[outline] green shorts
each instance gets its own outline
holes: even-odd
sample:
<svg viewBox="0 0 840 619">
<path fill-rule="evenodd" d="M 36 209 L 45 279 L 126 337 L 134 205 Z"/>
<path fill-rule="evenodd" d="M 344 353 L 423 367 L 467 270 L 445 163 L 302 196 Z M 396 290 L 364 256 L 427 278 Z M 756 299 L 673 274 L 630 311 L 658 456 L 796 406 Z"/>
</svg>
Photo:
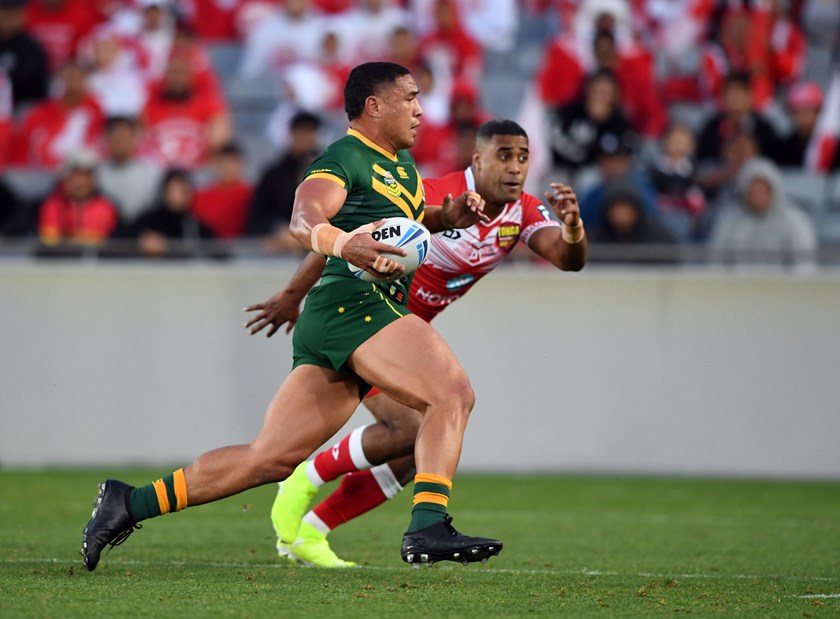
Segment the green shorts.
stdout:
<svg viewBox="0 0 840 619">
<path fill-rule="evenodd" d="M 303 310 L 295 326 L 293 338 L 293 367 L 306 364 L 333 369 L 342 373 L 350 373 L 345 366 L 346 360 L 360 345 L 388 324 L 410 313 L 405 306 L 396 302 L 383 293 L 375 284 L 356 279 L 331 277 L 324 280 L 310 292 L 306 299 Z"/>
</svg>

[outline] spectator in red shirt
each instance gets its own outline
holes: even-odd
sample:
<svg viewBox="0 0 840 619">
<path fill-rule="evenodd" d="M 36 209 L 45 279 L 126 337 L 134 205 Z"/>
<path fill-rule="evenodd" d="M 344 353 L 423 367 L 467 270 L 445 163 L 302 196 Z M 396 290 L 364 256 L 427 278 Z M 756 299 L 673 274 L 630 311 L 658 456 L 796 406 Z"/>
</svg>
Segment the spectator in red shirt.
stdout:
<svg viewBox="0 0 840 619">
<path fill-rule="evenodd" d="M 472 83 L 477 83 L 480 77 L 482 66 L 482 48 L 463 27 L 458 12 L 458 7 L 454 0 L 436 0 L 434 13 L 435 29 L 422 39 L 420 46 L 420 50 L 423 56 L 430 59 L 441 60 L 450 68 L 451 72 L 456 79 L 463 79 Z"/>
<path fill-rule="evenodd" d="M 787 95 L 786 101 L 792 124 L 790 132 L 781 138 L 777 153 L 772 157 L 776 164 L 782 167 L 797 168 L 801 170 L 806 169 L 807 154 L 815 135 L 815 131 L 823 102 L 823 93 L 819 85 L 813 82 L 801 82 L 792 86 Z M 840 159 L 836 159 L 835 165 L 827 167 L 836 168 L 840 163 Z"/>
<path fill-rule="evenodd" d="M 214 151 L 231 140 L 232 128 L 227 106 L 220 99 L 206 96 L 196 89 L 190 59 L 181 54 L 172 57 L 162 82 L 152 88 L 152 92 L 143 114 L 146 130 L 146 150 L 151 158 L 164 165 L 194 169 L 204 161 L 208 153 Z"/>
<path fill-rule="evenodd" d="M 389 0 L 359 0 L 355 7 L 334 20 L 336 27 L 340 28 L 341 36 L 345 50 L 345 61 L 349 64 L 380 60 L 388 53 L 389 40 L 395 28 L 411 23 L 410 17 L 406 11 Z"/>
<path fill-rule="evenodd" d="M 769 69 L 770 77 L 776 88 L 789 84 L 799 78 L 805 65 L 806 55 L 806 42 L 803 32 L 791 16 L 793 9 L 785 6 L 782 0 L 771 0 L 769 47 Z"/>
<path fill-rule="evenodd" d="M 12 87 L 10 81 L 4 72 L 0 69 L 0 171 L 2 171 L 10 154 L 9 146 L 11 141 L 13 125 Z"/>
<path fill-rule="evenodd" d="M 201 96 L 218 100 L 224 100 L 224 94 L 218 77 L 207 52 L 201 41 L 199 41 L 191 27 L 180 21 L 176 27 L 169 57 L 181 56 L 188 59 L 194 79 L 194 88 Z"/>
<path fill-rule="evenodd" d="M 89 38 L 89 45 L 82 45 L 90 50 L 84 54 L 89 71 L 87 79 L 88 87 L 106 116 L 138 116 L 144 107 L 147 97 L 147 86 L 143 75 L 129 50 L 125 49 L 116 33 L 111 29 L 104 28 L 96 30 Z"/>
<path fill-rule="evenodd" d="M 57 96 L 34 106 L 24 118 L 22 127 L 14 139 L 12 160 L 19 165 L 51 169 L 58 167 L 69 153 L 85 146 L 94 146 L 98 140 L 104 123 L 101 108 L 87 88 L 84 70 L 75 62 L 68 62 L 59 73 L 59 84 Z"/>
<path fill-rule="evenodd" d="M 593 50 L 597 69 L 605 69 L 613 71 L 618 79 L 622 105 L 635 131 L 646 137 L 658 137 L 667 125 L 667 116 L 659 97 L 649 56 L 641 54 L 627 55 L 620 56 L 615 36 L 611 30 L 601 30 L 596 33 L 593 45 Z"/>
<path fill-rule="evenodd" d="M 767 12 L 762 10 L 730 9 L 724 13 L 717 40 L 709 43 L 703 52 L 699 82 L 700 97 L 708 101 L 715 100 L 721 96 L 726 76 L 732 73 L 749 74 L 754 103 L 759 110 L 765 108 L 772 100 L 774 89 L 770 71 L 769 44 L 769 20 Z"/>
<path fill-rule="evenodd" d="M 254 189 L 243 177 L 241 148 L 233 142 L 224 146 L 215 153 L 213 161 L 215 180 L 196 193 L 194 211 L 196 218 L 211 230 L 217 238 L 224 239 L 236 238 L 243 235 L 248 214 L 248 206 Z"/>
<path fill-rule="evenodd" d="M 129 21 L 130 27 L 125 31 L 136 43 L 143 62 L 143 69 L 147 79 L 151 81 L 159 80 L 165 72 L 172 48 L 176 30 L 173 12 L 166 0 L 139 0 L 135 3 L 141 11 L 140 19 L 135 21 Z"/>
<path fill-rule="evenodd" d="M 652 54 L 638 43 L 633 35 L 629 7 L 621 2 L 586 2 L 574 17 L 572 27 L 559 33 L 547 48 L 537 78 L 542 99 L 550 107 L 560 106 L 570 102 L 579 96 L 586 76 L 602 68 L 639 75 L 652 74 Z M 606 33 L 612 34 L 609 67 L 604 62 L 604 41 L 598 39 Z M 633 83 L 628 77 L 627 83 Z"/>
<path fill-rule="evenodd" d="M 55 192 L 48 197 L 41 207 L 39 215 L 39 237 L 44 244 L 52 245 L 64 242 L 88 245 L 99 245 L 117 228 L 119 220 L 117 209 L 111 201 L 100 194 L 96 184 L 96 156 L 93 151 L 82 149 L 69 155 L 64 165 L 63 177 Z"/>
<path fill-rule="evenodd" d="M 470 161 L 464 153 L 471 136 L 473 140 L 478 129 L 490 116 L 480 108 L 478 93 L 475 88 L 465 83 L 455 84 L 452 91 L 449 120 L 443 125 L 422 124 L 418 129 L 417 141 L 412 150 L 415 160 L 424 172 L 425 176 L 441 176 L 449 171 L 466 168 Z"/>
<path fill-rule="evenodd" d="M 190 24 L 200 39 L 210 42 L 228 42 L 235 41 L 238 37 L 236 26 L 236 14 L 243 3 L 242 0 L 188 0 L 184 3 Z"/>
<path fill-rule="evenodd" d="M 79 42 L 101 21 L 101 17 L 91 3 L 85 0 L 30 0 L 27 7 L 26 16 L 27 29 L 42 45 L 48 53 L 51 68 L 55 70 L 63 65 L 69 60 L 75 57 Z"/>
<path fill-rule="evenodd" d="M 422 57 L 419 50 L 419 43 L 414 32 L 408 28 L 400 26 L 394 29 L 389 39 L 388 52 L 386 56 L 386 60 L 402 65 L 412 71 L 421 60 Z"/>
</svg>

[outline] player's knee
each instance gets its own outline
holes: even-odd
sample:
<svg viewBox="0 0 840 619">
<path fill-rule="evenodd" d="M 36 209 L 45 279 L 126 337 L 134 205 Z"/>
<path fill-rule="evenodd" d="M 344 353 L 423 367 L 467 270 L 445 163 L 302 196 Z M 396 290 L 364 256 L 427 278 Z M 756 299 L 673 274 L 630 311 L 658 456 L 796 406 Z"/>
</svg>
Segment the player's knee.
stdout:
<svg viewBox="0 0 840 619">
<path fill-rule="evenodd" d="M 467 375 L 461 368 L 449 373 L 446 381 L 442 381 L 441 385 L 442 389 L 438 392 L 438 405 L 451 410 L 455 413 L 468 416 L 474 406 L 475 400 L 475 395 Z"/>
<path fill-rule="evenodd" d="M 475 403 L 475 394 L 465 370 L 461 369 L 454 378 L 452 389 L 456 395 L 456 399 L 461 407 L 465 410 L 467 414 L 471 411 Z"/>
<path fill-rule="evenodd" d="M 269 454 L 261 454 L 257 453 L 253 459 L 252 474 L 258 485 L 275 482 L 279 482 L 284 480 L 292 474 L 299 463 L 303 461 L 304 457 L 298 458 L 294 456 L 280 456 Z"/>
</svg>

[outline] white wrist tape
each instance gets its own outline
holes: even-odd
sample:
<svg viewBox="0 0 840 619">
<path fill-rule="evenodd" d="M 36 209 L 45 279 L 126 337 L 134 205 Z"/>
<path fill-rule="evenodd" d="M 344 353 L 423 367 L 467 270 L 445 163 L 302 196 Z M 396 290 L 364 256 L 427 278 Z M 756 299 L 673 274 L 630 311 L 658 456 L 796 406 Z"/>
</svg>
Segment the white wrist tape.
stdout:
<svg viewBox="0 0 840 619">
<path fill-rule="evenodd" d="M 582 241 L 585 235 L 585 232 L 582 221 L 579 221 L 577 226 L 571 227 L 564 224 L 561 229 L 562 239 L 569 244 L 576 244 Z"/>
<path fill-rule="evenodd" d="M 328 223 L 322 223 L 312 227 L 310 241 L 311 241 L 312 251 L 328 256 L 340 257 L 344 247 L 349 240 L 354 236 L 359 234 L 372 233 L 377 227 L 372 223 L 365 224 L 349 232 L 345 232 Z"/>
</svg>

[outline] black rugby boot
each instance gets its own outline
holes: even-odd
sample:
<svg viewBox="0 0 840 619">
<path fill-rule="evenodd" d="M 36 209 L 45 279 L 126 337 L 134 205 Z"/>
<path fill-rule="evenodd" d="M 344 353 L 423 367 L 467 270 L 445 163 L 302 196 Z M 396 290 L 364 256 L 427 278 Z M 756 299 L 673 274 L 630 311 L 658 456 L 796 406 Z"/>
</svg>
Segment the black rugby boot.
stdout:
<svg viewBox="0 0 840 619">
<path fill-rule="evenodd" d="M 135 523 L 128 509 L 128 497 L 134 487 L 117 480 L 110 479 L 99 484 L 99 492 L 94 501 L 94 508 L 90 519 L 83 532 L 83 544 L 81 550 L 84 565 L 88 571 L 92 571 L 97 567 L 102 551 L 107 544 L 112 548 L 124 542 L 135 528 L 139 529 L 142 525 Z"/>
<path fill-rule="evenodd" d="M 448 515 L 444 520 L 417 531 L 404 534 L 401 553 L 402 559 L 416 569 L 422 562 L 430 566 L 435 562 L 444 560 L 460 562 L 466 565 L 472 562 L 486 562 L 490 557 L 498 555 L 503 546 L 502 541 L 480 537 L 474 537 L 461 534 L 451 525 L 452 517 Z"/>
</svg>

